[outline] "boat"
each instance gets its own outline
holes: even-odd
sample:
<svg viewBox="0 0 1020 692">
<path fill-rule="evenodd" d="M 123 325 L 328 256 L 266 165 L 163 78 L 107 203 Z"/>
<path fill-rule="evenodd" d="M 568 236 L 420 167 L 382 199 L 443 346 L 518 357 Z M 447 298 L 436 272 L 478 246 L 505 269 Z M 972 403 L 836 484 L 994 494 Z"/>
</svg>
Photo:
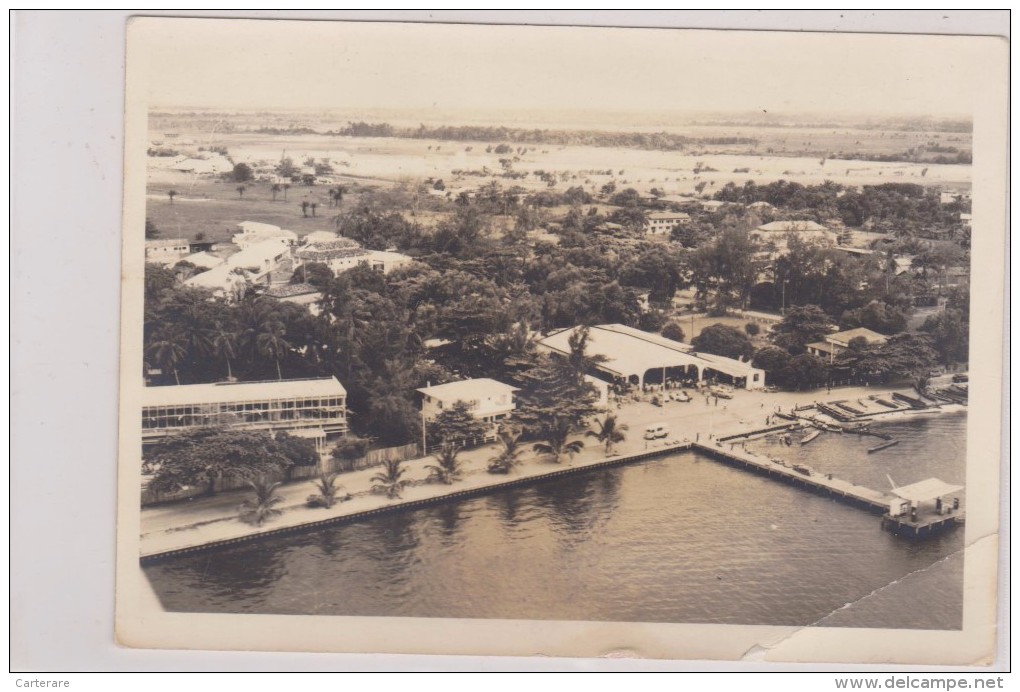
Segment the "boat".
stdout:
<svg viewBox="0 0 1020 692">
<path fill-rule="evenodd" d="M 890 440 L 874 447 L 867 449 L 868 454 L 880 451 L 898 444 L 898 440 Z"/>
<path fill-rule="evenodd" d="M 799 441 L 801 445 L 807 444 L 815 439 L 821 434 L 821 430 L 814 430 L 806 435 L 806 436 Z"/>
<path fill-rule="evenodd" d="M 812 476 L 812 471 L 809 467 L 802 465 L 797 464 L 792 467 L 794 471 L 806 476 Z"/>
</svg>

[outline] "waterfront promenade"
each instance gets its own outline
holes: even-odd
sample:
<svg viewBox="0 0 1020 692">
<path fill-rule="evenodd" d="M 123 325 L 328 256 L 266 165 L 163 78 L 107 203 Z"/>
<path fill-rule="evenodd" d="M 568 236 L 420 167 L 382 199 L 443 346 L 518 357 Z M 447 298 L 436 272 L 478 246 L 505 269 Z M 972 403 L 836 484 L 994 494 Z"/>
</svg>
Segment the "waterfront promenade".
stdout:
<svg viewBox="0 0 1020 692">
<path fill-rule="evenodd" d="M 432 458 L 405 461 L 405 478 L 412 482 L 394 501 L 372 492 L 370 478 L 379 471 L 376 467 L 339 475 L 338 482 L 344 487 L 338 495 L 350 494 L 351 498 L 328 509 L 305 507 L 306 497 L 315 492 L 313 483 L 305 480 L 280 487 L 282 515 L 257 528 L 238 520 L 238 505 L 250 494 L 243 491 L 225 492 L 215 496 L 142 509 L 140 549 L 142 559 L 215 545 L 242 541 L 264 535 L 405 507 L 419 506 L 430 501 L 479 493 L 497 487 L 524 483 L 611 464 L 627 463 L 689 447 L 692 442 L 711 447 L 718 438 L 750 434 L 763 429 L 789 423 L 772 415 L 779 409 L 785 413 L 820 402 L 868 400 L 868 396 L 891 397 L 890 388 L 851 387 L 802 393 L 747 391 L 735 391 L 732 399 L 708 399 L 697 393 L 691 402 L 668 402 L 658 407 L 646 401 L 626 403 L 612 411 L 629 427 L 626 440 L 615 447 L 613 456 L 607 457 L 603 446 L 589 436 L 581 453 L 555 464 L 547 457 L 533 454 L 528 444 L 520 465 L 508 475 L 490 475 L 486 470 L 488 459 L 496 454 L 495 444 L 462 452 L 463 479 L 450 485 L 424 483 Z M 670 433 L 668 440 L 647 441 L 642 438 L 645 428 L 654 424 L 666 425 Z M 927 413 L 889 410 L 872 416 L 892 418 Z M 885 495 L 872 491 L 876 506 Z M 817 413 L 813 408 L 800 414 L 811 418 Z M 730 450 L 730 444 L 724 443 L 720 450 Z"/>
</svg>

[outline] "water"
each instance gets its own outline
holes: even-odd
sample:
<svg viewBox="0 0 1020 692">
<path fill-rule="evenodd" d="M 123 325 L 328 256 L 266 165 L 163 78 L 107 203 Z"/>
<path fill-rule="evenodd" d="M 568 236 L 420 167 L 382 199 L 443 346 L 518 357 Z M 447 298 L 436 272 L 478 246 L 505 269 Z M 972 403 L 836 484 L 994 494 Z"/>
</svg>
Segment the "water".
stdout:
<svg viewBox="0 0 1020 692">
<path fill-rule="evenodd" d="M 600 471 L 410 512 L 176 559 L 145 568 L 151 582 L 167 610 L 204 612 L 541 619 L 959 629 L 962 621 L 962 529 L 916 544 L 882 531 L 877 516 L 714 461 L 692 452 Z M 883 425 L 901 444 L 884 453 L 865 454 L 877 439 L 827 433 L 803 448 L 761 442 L 771 453 L 807 462 L 819 470 L 884 490 L 887 472 L 901 485 L 935 475 L 949 482 L 963 482 L 966 414 L 954 414 Z"/>
</svg>

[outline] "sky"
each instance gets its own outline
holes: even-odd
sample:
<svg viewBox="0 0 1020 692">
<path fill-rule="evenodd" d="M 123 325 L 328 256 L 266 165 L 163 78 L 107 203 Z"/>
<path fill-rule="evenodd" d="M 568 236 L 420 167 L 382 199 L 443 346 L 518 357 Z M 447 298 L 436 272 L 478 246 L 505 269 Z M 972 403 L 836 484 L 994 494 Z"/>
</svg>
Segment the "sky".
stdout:
<svg viewBox="0 0 1020 692">
<path fill-rule="evenodd" d="M 434 24 L 188 19 L 135 19 L 129 29 L 129 73 L 139 75 L 148 103 L 155 106 L 199 106 L 219 108 L 370 108 L 430 110 L 438 114 L 461 110 L 549 110 L 744 112 L 965 116 L 972 111 L 979 42 L 991 40 L 973 37 L 501 26 Z"/>
</svg>

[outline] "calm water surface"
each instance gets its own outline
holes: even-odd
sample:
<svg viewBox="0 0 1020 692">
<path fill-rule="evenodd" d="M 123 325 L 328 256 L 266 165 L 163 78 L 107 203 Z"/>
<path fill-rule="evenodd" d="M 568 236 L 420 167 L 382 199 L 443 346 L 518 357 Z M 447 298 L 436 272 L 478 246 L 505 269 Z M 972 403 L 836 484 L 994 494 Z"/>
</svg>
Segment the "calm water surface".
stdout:
<svg viewBox="0 0 1020 692">
<path fill-rule="evenodd" d="M 913 544 L 881 530 L 877 516 L 690 453 L 586 474 L 410 512 L 176 559 L 145 568 L 152 585 L 167 610 L 204 612 L 546 619 L 955 629 L 962 621 L 963 530 Z M 786 447 L 770 440 L 754 443 L 757 448 L 877 489 L 888 489 L 887 473 L 900 485 L 935 476 L 949 482 L 963 482 L 966 416 L 963 412 L 881 425 L 901 443 L 888 451 L 867 455 L 878 439 L 826 433 L 807 446 Z"/>
</svg>

